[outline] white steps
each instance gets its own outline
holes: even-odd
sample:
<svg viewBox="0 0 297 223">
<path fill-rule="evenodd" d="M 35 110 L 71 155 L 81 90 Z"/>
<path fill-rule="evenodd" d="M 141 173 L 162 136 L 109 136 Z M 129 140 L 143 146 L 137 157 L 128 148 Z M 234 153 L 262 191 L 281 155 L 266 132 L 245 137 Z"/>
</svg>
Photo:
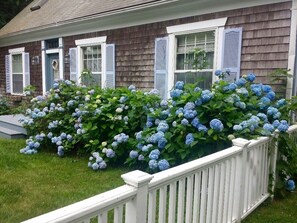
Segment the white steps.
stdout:
<svg viewBox="0 0 297 223">
<path fill-rule="evenodd" d="M 25 116 L 19 114 L 17 115 L 6 115 L 0 116 L 0 138 L 15 139 L 26 138 L 27 133 L 25 129 L 24 129 L 22 125 L 18 120 L 22 117 L 24 117 Z"/>
</svg>

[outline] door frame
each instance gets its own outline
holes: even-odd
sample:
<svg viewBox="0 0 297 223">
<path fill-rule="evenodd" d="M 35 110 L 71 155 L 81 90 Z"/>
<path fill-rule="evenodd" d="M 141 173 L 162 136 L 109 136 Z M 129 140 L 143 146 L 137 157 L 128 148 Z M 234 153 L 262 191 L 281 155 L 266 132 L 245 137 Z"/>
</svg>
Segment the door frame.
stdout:
<svg viewBox="0 0 297 223">
<path fill-rule="evenodd" d="M 47 66 L 46 62 L 47 60 L 47 55 L 50 54 L 58 53 L 59 55 L 59 76 L 61 80 L 64 79 L 64 62 L 63 43 L 63 39 L 61 38 L 59 38 L 59 47 L 55 49 L 46 49 L 46 40 L 41 41 L 42 60 L 42 90 L 44 95 L 46 92 L 46 78 Z"/>
</svg>

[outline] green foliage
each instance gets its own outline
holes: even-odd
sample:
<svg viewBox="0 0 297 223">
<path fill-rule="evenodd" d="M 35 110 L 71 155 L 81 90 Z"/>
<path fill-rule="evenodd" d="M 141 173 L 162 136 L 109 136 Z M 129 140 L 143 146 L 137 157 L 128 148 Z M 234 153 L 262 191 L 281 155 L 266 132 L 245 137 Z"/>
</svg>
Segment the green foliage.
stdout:
<svg viewBox="0 0 297 223">
<path fill-rule="evenodd" d="M 6 115 L 10 113 L 10 106 L 11 108 L 9 100 L 4 96 L 0 96 L 0 115 Z"/>
</svg>

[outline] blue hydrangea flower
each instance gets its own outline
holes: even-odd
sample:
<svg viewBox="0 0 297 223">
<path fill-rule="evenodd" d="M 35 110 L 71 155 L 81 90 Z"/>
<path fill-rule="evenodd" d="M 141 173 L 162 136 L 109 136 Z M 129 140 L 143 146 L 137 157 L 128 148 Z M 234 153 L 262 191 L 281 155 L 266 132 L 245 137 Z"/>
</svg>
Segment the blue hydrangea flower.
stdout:
<svg viewBox="0 0 297 223">
<path fill-rule="evenodd" d="M 151 151 L 149 155 L 149 159 L 153 160 L 157 160 L 159 158 L 160 152 L 158 149 L 155 149 Z"/>
<path fill-rule="evenodd" d="M 267 115 L 272 116 L 278 113 L 278 109 L 274 107 L 270 106 L 271 107 L 268 107 L 267 111 Z"/>
<path fill-rule="evenodd" d="M 239 86 L 244 86 L 246 83 L 246 79 L 242 78 L 238 79 L 235 83 Z"/>
<path fill-rule="evenodd" d="M 274 127 L 274 128 L 278 128 L 278 127 L 280 124 L 279 120 L 274 120 L 272 124 Z"/>
<path fill-rule="evenodd" d="M 256 77 L 253 73 L 249 73 L 246 78 L 246 80 L 250 81 L 248 82 L 253 82 L 256 78 Z"/>
<path fill-rule="evenodd" d="M 190 119 L 194 118 L 197 114 L 197 111 L 195 110 L 184 110 L 184 116 L 186 119 Z"/>
<path fill-rule="evenodd" d="M 272 91 L 272 89 L 270 85 L 262 85 L 262 88 L 263 92 L 267 93 L 271 91 Z"/>
<path fill-rule="evenodd" d="M 154 170 L 158 168 L 158 162 L 155 160 L 150 160 L 149 163 L 149 168 Z"/>
<path fill-rule="evenodd" d="M 165 108 L 169 105 L 168 104 L 167 100 L 162 100 L 160 103 L 161 108 L 162 107 L 166 107 Z"/>
<path fill-rule="evenodd" d="M 166 121 L 160 121 L 158 125 L 157 130 L 158 131 L 166 132 L 169 128 L 169 126 Z"/>
<path fill-rule="evenodd" d="M 198 131 L 201 132 L 207 132 L 208 130 L 208 129 L 205 125 L 201 124 L 200 123 L 197 127 Z"/>
<path fill-rule="evenodd" d="M 196 87 L 194 88 L 194 92 L 198 92 L 202 90 L 200 89 L 202 88 Z"/>
<path fill-rule="evenodd" d="M 236 90 L 237 93 L 242 95 L 246 97 L 249 95 L 248 90 L 247 89 L 242 87 L 242 88 Z"/>
<path fill-rule="evenodd" d="M 145 158 L 141 153 L 138 157 L 138 160 L 141 161 L 145 159 Z"/>
<path fill-rule="evenodd" d="M 175 89 L 170 92 L 170 96 L 173 98 L 177 98 L 180 97 L 180 96 L 183 92 L 184 91 L 179 89 Z"/>
<path fill-rule="evenodd" d="M 245 109 L 246 108 L 246 104 L 243 102 L 235 102 L 234 105 L 239 108 L 241 109 Z"/>
<path fill-rule="evenodd" d="M 115 157 L 115 153 L 114 150 L 110 149 L 107 149 L 106 151 L 106 155 L 108 158 L 112 158 Z"/>
<path fill-rule="evenodd" d="M 164 133 L 162 132 L 158 132 L 154 134 L 152 134 L 149 138 L 149 142 L 153 143 L 157 143 L 159 141 L 164 137 Z"/>
<path fill-rule="evenodd" d="M 103 161 L 99 163 L 99 169 L 105 169 L 107 166 L 106 162 L 104 161 Z"/>
<path fill-rule="evenodd" d="M 158 164 L 159 169 L 162 171 L 170 168 L 170 166 L 167 160 L 165 159 L 163 159 L 159 161 Z"/>
<path fill-rule="evenodd" d="M 146 152 L 152 147 L 154 146 L 151 144 L 147 144 L 149 145 L 144 145 L 141 150 L 144 152 Z"/>
<path fill-rule="evenodd" d="M 200 98 L 195 101 L 195 105 L 198 106 L 202 105 L 203 102 L 201 98 Z"/>
<path fill-rule="evenodd" d="M 215 73 L 216 76 L 220 77 L 222 75 L 222 71 L 220 70 L 216 70 Z"/>
<path fill-rule="evenodd" d="M 93 163 L 92 166 L 93 171 L 94 170 L 98 170 L 99 169 L 99 165 L 97 163 Z"/>
<path fill-rule="evenodd" d="M 275 98 L 275 92 L 273 91 L 271 91 L 267 93 L 266 96 L 267 97 L 271 100 L 274 100 Z"/>
<path fill-rule="evenodd" d="M 265 123 L 263 127 L 263 129 L 272 133 L 274 130 L 274 126 L 268 123 Z"/>
<path fill-rule="evenodd" d="M 182 81 L 177 81 L 175 85 L 175 88 L 181 90 L 183 90 L 184 84 L 184 82 Z"/>
<path fill-rule="evenodd" d="M 185 144 L 188 145 L 192 144 L 194 142 L 194 138 L 192 133 L 188 133 L 186 137 Z"/>
<path fill-rule="evenodd" d="M 195 104 L 192 102 L 187 102 L 185 106 L 184 105 L 184 110 L 193 110 L 195 108 Z"/>
<path fill-rule="evenodd" d="M 268 97 L 262 97 L 260 100 L 260 102 L 258 104 L 260 108 L 261 110 L 262 108 L 262 110 L 266 108 L 270 105 L 271 101 Z"/>
<path fill-rule="evenodd" d="M 276 128 L 281 132 L 286 132 L 289 128 L 289 126 L 286 120 L 281 120 L 279 126 Z"/>
<path fill-rule="evenodd" d="M 295 182 L 291 179 L 289 179 L 286 183 L 286 189 L 290 191 L 293 191 L 295 188 Z"/>
<path fill-rule="evenodd" d="M 284 106 L 286 104 L 286 100 L 285 99 L 281 99 L 276 102 L 276 107 L 279 107 L 277 108 Z"/>
<path fill-rule="evenodd" d="M 131 150 L 129 154 L 129 157 L 133 159 L 137 158 L 138 156 L 138 152 L 134 150 Z"/>
<path fill-rule="evenodd" d="M 198 118 L 196 116 L 192 121 L 191 123 L 193 127 L 194 126 L 196 129 L 198 127 L 199 123 L 200 123 Z"/>
<path fill-rule="evenodd" d="M 224 127 L 222 123 L 219 119 L 214 119 L 210 121 L 210 126 L 213 130 L 221 132 L 222 131 Z"/>
<path fill-rule="evenodd" d="M 251 91 L 257 96 L 261 96 L 262 94 L 262 85 L 260 84 L 252 84 L 251 87 Z"/>
<path fill-rule="evenodd" d="M 184 125 L 188 125 L 189 123 L 189 121 L 188 120 L 184 118 L 184 119 L 181 120 L 181 124 Z"/>
<path fill-rule="evenodd" d="M 142 131 L 138 131 L 140 132 L 135 133 L 136 138 L 138 141 L 142 139 Z"/>
<path fill-rule="evenodd" d="M 228 90 L 230 91 L 234 91 L 237 87 L 238 86 L 234 83 L 230 83 L 229 85 L 228 83 Z"/>
<path fill-rule="evenodd" d="M 203 103 L 205 103 L 209 101 L 213 98 L 213 93 L 211 91 L 207 90 L 203 90 L 201 94 L 201 98 Z"/>
<path fill-rule="evenodd" d="M 165 139 L 164 137 L 162 138 L 158 141 L 158 148 L 161 149 L 165 148 L 165 147 L 167 143 L 166 137 Z"/>
<path fill-rule="evenodd" d="M 243 129 L 241 125 L 234 125 L 233 128 L 234 131 L 241 131 Z"/>
<path fill-rule="evenodd" d="M 266 114 L 262 113 L 258 113 L 257 116 L 258 117 L 263 121 L 266 122 L 268 122 L 268 119 Z"/>
</svg>

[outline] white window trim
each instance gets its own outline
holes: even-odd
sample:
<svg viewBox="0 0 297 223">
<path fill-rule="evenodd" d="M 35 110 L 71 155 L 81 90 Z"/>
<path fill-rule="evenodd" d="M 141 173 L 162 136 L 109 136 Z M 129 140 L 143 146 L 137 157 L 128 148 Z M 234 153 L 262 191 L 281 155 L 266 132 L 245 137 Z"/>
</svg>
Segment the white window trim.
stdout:
<svg viewBox="0 0 297 223">
<path fill-rule="evenodd" d="M 168 84 L 167 89 L 172 89 L 174 86 L 174 75 L 176 63 L 176 36 L 181 35 L 200 32 L 210 31 L 215 30 L 215 47 L 214 62 L 214 66 L 213 70 L 219 69 L 221 67 L 221 63 L 222 45 L 223 30 L 227 20 L 227 17 L 224 18 L 222 18 L 204 21 L 179 25 L 171 26 L 167 27 L 167 32 L 169 35 L 169 47 L 168 54 L 169 52 L 168 63 Z M 217 79 L 213 71 L 213 77 L 212 79 L 214 83 Z"/>
<path fill-rule="evenodd" d="M 23 90 L 25 87 L 25 47 L 21 47 L 19 48 L 9 49 L 9 54 L 10 72 L 10 83 L 11 95 L 23 95 L 23 93 L 14 93 L 13 86 L 13 74 L 12 57 L 14 55 L 21 55 L 22 57 L 22 68 L 23 86 Z"/>
<path fill-rule="evenodd" d="M 102 54 L 101 65 L 102 70 L 101 73 L 102 73 L 101 80 L 101 88 L 104 88 L 106 84 L 106 65 L 105 67 L 106 61 L 106 41 L 107 37 L 105 36 L 101 36 L 103 37 L 99 37 L 84 39 L 75 40 L 75 44 L 77 45 L 77 51 L 78 65 L 77 63 L 78 76 L 77 80 L 78 84 L 81 84 L 81 77 L 80 75 L 82 71 L 82 47 L 93 46 L 100 45 L 101 47 L 101 56 Z"/>
</svg>

